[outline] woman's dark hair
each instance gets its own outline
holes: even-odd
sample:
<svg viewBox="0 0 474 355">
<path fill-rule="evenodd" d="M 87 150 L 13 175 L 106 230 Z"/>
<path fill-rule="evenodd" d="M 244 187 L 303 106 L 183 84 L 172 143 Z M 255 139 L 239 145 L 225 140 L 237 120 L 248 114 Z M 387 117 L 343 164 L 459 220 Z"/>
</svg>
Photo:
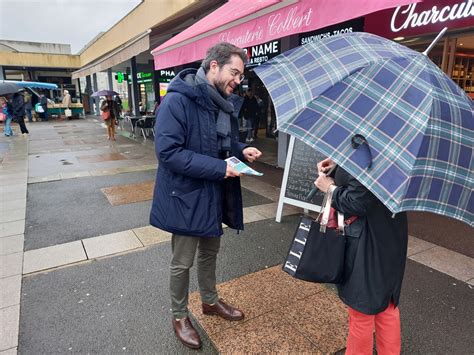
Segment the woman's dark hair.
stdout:
<svg viewBox="0 0 474 355">
<path fill-rule="evenodd" d="M 247 56 L 244 50 L 230 43 L 226 42 L 220 42 L 207 50 L 206 58 L 203 61 L 201 65 L 207 73 L 210 67 L 210 62 L 214 60 L 216 61 L 221 68 L 224 65 L 229 63 L 232 56 L 235 55 L 239 56 L 242 60 L 244 64 L 247 63 Z"/>
</svg>

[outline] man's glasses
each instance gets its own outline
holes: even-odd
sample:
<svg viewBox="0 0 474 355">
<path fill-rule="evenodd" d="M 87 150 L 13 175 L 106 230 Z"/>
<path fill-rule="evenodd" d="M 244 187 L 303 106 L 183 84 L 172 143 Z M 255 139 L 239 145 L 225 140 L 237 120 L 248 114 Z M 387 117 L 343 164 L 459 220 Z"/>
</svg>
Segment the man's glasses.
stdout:
<svg viewBox="0 0 474 355">
<path fill-rule="evenodd" d="M 245 78 L 245 75 L 240 73 L 241 72 L 236 69 L 234 69 L 230 68 L 230 73 L 234 78 L 238 78 L 241 83 Z"/>
</svg>

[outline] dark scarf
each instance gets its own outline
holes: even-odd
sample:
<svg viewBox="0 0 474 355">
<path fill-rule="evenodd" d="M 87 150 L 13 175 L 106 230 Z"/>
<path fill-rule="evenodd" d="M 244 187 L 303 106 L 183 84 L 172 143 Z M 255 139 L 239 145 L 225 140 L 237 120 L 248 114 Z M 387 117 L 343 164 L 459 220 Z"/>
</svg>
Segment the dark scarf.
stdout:
<svg viewBox="0 0 474 355">
<path fill-rule="evenodd" d="M 215 109 L 218 110 L 216 125 L 216 129 L 218 138 L 218 148 L 219 152 L 229 155 L 227 152 L 231 152 L 231 116 L 234 112 L 234 104 L 222 96 L 213 85 L 211 85 L 207 79 L 204 69 L 201 67 L 197 72 L 195 78 L 195 84 L 207 84 L 209 94 L 211 99 L 215 106 Z"/>
</svg>

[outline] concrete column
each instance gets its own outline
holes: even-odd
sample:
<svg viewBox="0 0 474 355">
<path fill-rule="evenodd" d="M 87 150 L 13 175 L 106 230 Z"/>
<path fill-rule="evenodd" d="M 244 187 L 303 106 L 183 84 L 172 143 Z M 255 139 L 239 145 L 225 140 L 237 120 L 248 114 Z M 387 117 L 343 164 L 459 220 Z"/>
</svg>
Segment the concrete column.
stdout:
<svg viewBox="0 0 474 355">
<path fill-rule="evenodd" d="M 76 79 L 76 88 L 77 96 L 79 100 L 80 103 L 82 103 L 82 90 L 80 80 L 80 78 Z"/>
<path fill-rule="evenodd" d="M 107 71 L 108 82 L 109 90 L 113 90 L 113 85 L 112 70 L 110 67 Z"/>
<path fill-rule="evenodd" d="M 130 62 L 131 87 L 131 93 L 132 95 L 131 100 L 133 108 L 132 113 L 136 116 L 140 115 L 139 108 L 139 95 L 137 79 L 137 69 L 136 58 L 135 56 L 131 58 Z"/>
<path fill-rule="evenodd" d="M 0 66 L 0 80 L 5 80 L 5 75 L 3 66 Z"/>
<path fill-rule="evenodd" d="M 96 96 L 92 99 L 94 99 L 95 105 L 95 114 L 98 116 L 100 116 L 99 99 L 100 98 Z M 98 73 L 93 73 L 93 91 L 96 92 L 98 91 L 97 74 Z"/>
</svg>

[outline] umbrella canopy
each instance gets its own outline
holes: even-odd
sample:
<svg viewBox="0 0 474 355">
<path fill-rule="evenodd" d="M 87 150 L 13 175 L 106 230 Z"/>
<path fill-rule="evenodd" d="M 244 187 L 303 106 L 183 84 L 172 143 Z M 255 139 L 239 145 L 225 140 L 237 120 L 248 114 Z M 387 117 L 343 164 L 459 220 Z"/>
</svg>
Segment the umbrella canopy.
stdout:
<svg viewBox="0 0 474 355">
<path fill-rule="evenodd" d="M 366 33 L 354 33 L 325 39 L 286 52 L 255 69 L 271 95 L 276 110 L 278 129 L 295 136 L 329 157 L 360 181 L 394 213 L 409 210 L 427 211 L 449 216 L 474 226 L 474 184 L 473 169 L 474 121 L 472 100 L 447 76 L 424 55 L 391 41 Z"/>
<path fill-rule="evenodd" d="M 0 95 L 11 94 L 27 88 L 51 89 L 56 89 L 59 87 L 55 84 L 38 82 L 22 81 L 0 80 Z"/>
<path fill-rule="evenodd" d="M 0 80 L 0 96 L 14 93 L 18 91 L 23 89 L 22 87 L 12 82 L 4 81 L 5 80 Z"/>
<path fill-rule="evenodd" d="M 92 97 L 99 96 L 113 96 L 118 95 L 120 94 L 112 90 L 101 90 L 96 92 L 95 92 L 91 95 Z"/>
</svg>

